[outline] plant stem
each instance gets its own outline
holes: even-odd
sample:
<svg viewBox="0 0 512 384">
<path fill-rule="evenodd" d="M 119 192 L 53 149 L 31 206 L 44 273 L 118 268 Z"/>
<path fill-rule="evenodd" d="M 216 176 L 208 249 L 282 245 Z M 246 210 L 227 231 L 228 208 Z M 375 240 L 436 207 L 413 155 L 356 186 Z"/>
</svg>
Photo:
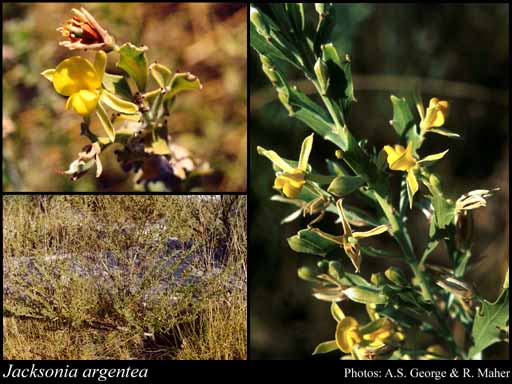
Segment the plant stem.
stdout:
<svg viewBox="0 0 512 384">
<path fill-rule="evenodd" d="M 431 289 L 430 282 L 422 269 L 421 269 L 419 260 L 416 257 L 411 240 L 404 223 L 399 223 L 397 215 L 401 215 L 374 189 L 373 194 L 384 213 L 391 227 L 390 231 L 400 247 L 408 264 L 417 280 L 421 290 L 423 298 L 428 302 L 432 303 L 434 314 L 441 328 L 441 331 L 448 342 L 450 346 L 452 353 L 456 354 L 460 356 L 461 354 L 457 346 L 454 341 L 449 328 L 434 302 L 434 298 Z M 341 132 L 341 128 L 345 126 L 345 124 L 342 125 L 335 110 L 332 100 L 321 93 L 319 86 L 316 81 L 312 81 L 322 99 L 338 130 Z M 354 167 L 346 157 L 345 160 L 354 171 Z"/>
</svg>

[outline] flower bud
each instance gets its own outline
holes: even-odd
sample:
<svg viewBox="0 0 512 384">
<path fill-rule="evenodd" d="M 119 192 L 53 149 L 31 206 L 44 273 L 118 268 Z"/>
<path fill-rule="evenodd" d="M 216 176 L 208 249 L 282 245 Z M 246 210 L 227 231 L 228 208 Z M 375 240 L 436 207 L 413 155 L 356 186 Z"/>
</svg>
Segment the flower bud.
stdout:
<svg viewBox="0 0 512 384">
<path fill-rule="evenodd" d="M 347 297 L 353 301 L 364 304 L 385 304 L 387 301 L 387 297 L 381 293 L 377 291 L 368 288 L 355 286 L 344 290 L 343 292 Z"/>
<path fill-rule="evenodd" d="M 317 282 L 316 276 L 312 269 L 309 268 L 305 266 L 304 266 L 300 268 L 299 268 L 297 272 L 299 278 L 306 281 L 310 281 Z"/>
<path fill-rule="evenodd" d="M 72 9 L 72 11 L 75 16 L 71 19 L 67 20 L 65 24 L 61 27 L 57 28 L 57 31 L 61 32 L 62 36 L 68 39 L 68 41 L 63 41 L 58 44 L 71 50 L 80 49 L 102 50 L 109 53 L 114 47 L 114 39 L 94 18 L 86 9 L 82 8 L 80 10 Z"/>
<path fill-rule="evenodd" d="M 389 267 L 384 273 L 387 278 L 392 282 L 398 286 L 403 287 L 407 286 L 408 284 L 407 279 L 405 278 L 400 270 L 394 267 Z"/>
</svg>

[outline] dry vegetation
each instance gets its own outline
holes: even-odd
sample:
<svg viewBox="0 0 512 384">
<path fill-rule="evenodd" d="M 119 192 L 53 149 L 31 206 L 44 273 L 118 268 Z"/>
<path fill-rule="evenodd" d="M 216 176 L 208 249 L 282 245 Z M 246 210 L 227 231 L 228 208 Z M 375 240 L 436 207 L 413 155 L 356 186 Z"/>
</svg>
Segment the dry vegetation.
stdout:
<svg viewBox="0 0 512 384">
<path fill-rule="evenodd" d="M 246 198 L 239 196 L 207 197 L 161 196 L 5 196 L 3 203 L 3 270 L 4 274 L 3 321 L 3 359 L 245 359 L 247 338 L 246 313 Z M 172 236 L 184 241 L 192 240 L 191 248 L 169 252 L 167 242 Z"/>
</svg>

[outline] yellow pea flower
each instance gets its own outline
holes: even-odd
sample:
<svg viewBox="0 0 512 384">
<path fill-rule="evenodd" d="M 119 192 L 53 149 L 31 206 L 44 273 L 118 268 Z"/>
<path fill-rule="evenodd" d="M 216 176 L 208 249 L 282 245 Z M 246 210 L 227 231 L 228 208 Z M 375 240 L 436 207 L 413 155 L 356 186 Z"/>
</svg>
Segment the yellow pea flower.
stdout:
<svg viewBox="0 0 512 384">
<path fill-rule="evenodd" d="M 414 194 L 418 191 L 419 185 L 415 173 L 415 171 L 421 163 L 432 162 L 441 159 L 449 151 L 447 150 L 443 152 L 427 156 L 419 161 L 415 159 L 412 152 L 412 144 L 410 141 L 405 149 L 402 145 L 395 145 L 394 147 L 387 145 L 383 148 L 387 155 L 387 162 L 391 170 L 407 172 L 406 182 L 407 182 L 410 207 L 412 210 L 412 203 Z"/>
<path fill-rule="evenodd" d="M 378 348 L 384 345 L 384 341 L 390 338 L 395 332 L 393 325 L 388 319 L 384 318 L 377 321 L 382 323 L 379 328 L 369 333 L 363 335 L 363 339 L 370 342 L 369 347 L 374 348 Z"/>
<path fill-rule="evenodd" d="M 342 352 L 347 353 L 351 353 L 355 345 L 362 341 L 361 335 L 359 333 L 359 323 L 355 318 L 351 317 L 344 317 L 338 324 L 336 330 L 336 343 L 338 347 Z"/>
<path fill-rule="evenodd" d="M 296 198 L 300 193 L 305 183 L 305 175 L 307 170 L 309 158 L 311 152 L 313 141 L 313 133 L 311 135 L 305 138 L 302 145 L 297 167 L 295 168 L 291 166 L 274 151 L 266 150 L 261 147 L 257 147 L 258 153 L 267 157 L 275 166 L 281 170 L 276 176 L 274 184 L 274 188 L 282 190 L 285 196 L 289 198 Z"/>
<path fill-rule="evenodd" d="M 448 115 L 449 109 L 449 102 L 444 100 L 440 100 L 435 97 L 430 99 L 429 106 L 426 111 L 426 114 L 422 104 L 417 104 L 418 111 L 421 117 L 420 128 L 423 131 L 429 130 L 429 129 L 443 126 Z"/>
<path fill-rule="evenodd" d="M 428 347 L 426 350 L 428 353 L 419 357 L 419 360 L 445 360 L 450 358 L 449 354 L 444 348 L 444 347 L 438 344 L 436 344 Z"/>
<path fill-rule="evenodd" d="M 294 198 L 299 195 L 305 182 L 304 171 L 297 169 L 293 169 L 292 171 L 278 175 L 276 177 L 274 184 L 274 188 L 278 189 L 283 190 L 284 195 L 290 198 Z"/>
<path fill-rule="evenodd" d="M 342 203 L 342 199 L 339 199 L 336 203 L 336 205 L 343 229 L 343 235 L 339 236 L 335 236 L 324 232 L 317 228 L 313 228 L 312 231 L 325 238 L 342 246 L 355 268 L 356 272 L 360 272 L 361 256 L 360 246 L 357 239 L 378 235 L 387 231 L 388 227 L 385 225 L 378 226 L 367 231 L 359 232 L 352 232 L 350 224 L 345 215 Z"/>
<path fill-rule="evenodd" d="M 106 53 L 103 51 L 98 51 L 95 60 L 94 65 L 88 60 L 79 56 L 75 56 L 64 60 L 54 69 L 44 71 L 42 75 L 52 82 L 55 89 L 59 94 L 69 97 L 66 103 L 66 109 L 72 108 L 77 113 L 83 116 L 91 114 L 96 108 L 101 92 L 101 85 L 104 74 L 106 63 Z"/>
</svg>

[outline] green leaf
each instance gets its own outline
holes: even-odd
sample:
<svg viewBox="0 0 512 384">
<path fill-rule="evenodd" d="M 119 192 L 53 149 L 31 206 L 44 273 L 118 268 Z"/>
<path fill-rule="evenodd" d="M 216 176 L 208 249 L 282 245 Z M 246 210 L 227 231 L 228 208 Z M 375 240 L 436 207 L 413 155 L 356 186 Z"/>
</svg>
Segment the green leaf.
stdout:
<svg viewBox="0 0 512 384">
<path fill-rule="evenodd" d="M 106 90 L 103 90 L 101 94 L 100 99 L 103 103 L 112 109 L 118 112 L 125 114 L 136 114 L 138 111 L 138 107 L 133 103 L 122 99 Z"/>
<path fill-rule="evenodd" d="M 104 108 L 101 103 L 100 101 L 97 105 L 97 115 L 107 135 L 111 141 L 111 142 L 115 142 L 115 132 L 110 120 Z"/>
<path fill-rule="evenodd" d="M 323 175 L 315 173 L 310 173 L 306 175 L 306 180 L 308 180 L 320 184 L 318 185 L 323 185 L 328 184 L 332 182 L 334 178 L 334 176 L 328 175 Z"/>
<path fill-rule="evenodd" d="M 400 138 L 404 142 L 411 142 L 414 153 L 421 144 L 421 138 L 417 132 L 417 128 L 414 121 L 414 117 L 407 101 L 405 98 L 399 98 L 393 95 L 390 97 L 393 108 L 393 117 L 391 124 Z"/>
<path fill-rule="evenodd" d="M 250 28 L 250 41 L 251 45 L 257 52 L 270 58 L 274 61 L 279 60 L 287 62 L 300 69 L 300 67 L 296 60 L 294 60 L 294 56 L 285 54 L 279 49 L 273 45 L 269 44 L 265 38 L 259 34 L 251 23 Z"/>
<path fill-rule="evenodd" d="M 361 187 L 366 183 L 363 178 L 359 176 L 337 176 L 328 187 L 328 191 L 338 197 L 343 197 L 355 191 Z"/>
<path fill-rule="evenodd" d="M 319 17 L 319 21 L 317 26 L 314 41 L 314 50 L 316 55 L 321 56 L 321 46 L 325 44 L 326 45 L 330 41 L 331 33 L 334 28 L 335 24 L 335 10 L 333 6 L 326 3 L 324 7 L 327 13 L 325 13 Z"/>
<path fill-rule="evenodd" d="M 317 254 L 315 255 L 326 256 L 330 252 L 339 247 L 339 245 L 326 239 L 322 237 L 316 233 L 308 229 L 300 230 L 297 235 L 288 238 L 289 247 L 296 252 L 300 253 Z"/>
<path fill-rule="evenodd" d="M 148 74 L 148 64 L 144 48 L 138 47 L 130 43 L 124 43 L 119 50 L 120 58 L 117 66 L 125 71 L 135 82 L 140 92 L 145 92 Z"/>
<path fill-rule="evenodd" d="M 434 175 L 430 175 L 429 181 L 423 180 L 423 182 L 428 188 L 432 195 L 431 199 L 434 210 L 434 225 L 439 228 L 443 229 L 447 226 L 453 222 L 455 215 L 455 203 L 452 201 L 444 197 L 440 188 L 440 182 L 438 178 Z"/>
<path fill-rule="evenodd" d="M 121 96 L 126 99 L 132 99 L 132 95 L 128 84 L 124 76 L 112 74 L 105 73 L 102 82 L 103 86 L 110 92 L 117 95 Z"/>
<path fill-rule="evenodd" d="M 364 287 L 372 289 L 375 289 L 375 287 L 360 275 L 347 272 L 342 273 L 346 279 L 347 278 L 350 282 L 356 286 L 360 287 Z"/>
<path fill-rule="evenodd" d="M 313 353 L 313 355 L 320 354 L 328 353 L 339 349 L 337 345 L 336 340 L 331 340 L 333 341 L 329 341 L 321 343 L 316 347 Z"/>
<path fill-rule="evenodd" d="M 159 64 L 155 62 L 149 66 L 149 69 L 150 73 L 160 87 L 163 88 L 167 87 L 170 83 L 172 79 L 172 74 L 171 70 L 167 67 L 161 64 Z"/>
<path fill-rule="evenodd" d="M 388 298 L 378 290 L 360 286 L 355 286 L 344 290 L 343 293 L 351 300 L 363 304 L 384 304 L 388 302 Z"/>
<path fill-rule="evenodd" d="M 198 90 L 202 89 L 202 85 L 199 80 L 196 76 L 192 74 L 187 72 L 188 73 L 176 73 L 173 77 L 171 81 L 170 87 L 170 91 L 165 96 L 166 99 L 171 98 L 181 92 L 189 90 Z"/>
<path fill-rule="evenodd" d="M 336 302 L 332 302 L 330 309 L 331 310 L 331 314 L 335 320 L 339 323 L 344 317 L 345 319 L 345 315 L 342 310 Z"/>
<path fill-rule="evenodd" d="M 340 59 L 335 47 L 332 43 L 323 45 L 322 50 L 322 58 L 325 62 L 328 68 L 331 87 L 329 87 L 327 94 L 341 106 L 344 117 L 346 117 L 351 104 L 357 100 L 354 95 L 354 91 L 350 60 L 347 54 L 344 60 Z"/>
<path fill-rule="evenodd" d="M 302 3 L 285 3 L 285 8 L 295 30 L 298 34 L 304 31 L 305 22 L 304 15 L 304 7 Z"/>
<path fill-rule="evenodd" d="M 394 283 L 396 285 L 400 287 L 404 287 L 408 286 L 408 281 L 399 269 L 395 267 L 389 267 L 384 273 L 387 279 Z"/>
<path fill-rule="evenodd" d="M 472 331 L 473 344 L 468 353 L 469 358 L 473 357 L 477 353 L 481 352 L 491 345 L 500 341 L 500 328 L 504 328 L 508 325 L 509 315 L 509 291 L 507 287 L 502 293 L 498 299 L 493 303 L 483 300 L 481 302 L 481 307 L 476 315 Z"/>
<path fill-rule="evenodd" d="M 394 253 L 380 249 L 381 248 L 376 248 L 369 246 L 361 246 L 360 249 L 361 249 L 361 253 L 365 256 L 380 258 L 384 258 L 388 260 L 388 261 L 395 260 L 400 260 L 401 258 L 400 256 Z"/>
</svg>

